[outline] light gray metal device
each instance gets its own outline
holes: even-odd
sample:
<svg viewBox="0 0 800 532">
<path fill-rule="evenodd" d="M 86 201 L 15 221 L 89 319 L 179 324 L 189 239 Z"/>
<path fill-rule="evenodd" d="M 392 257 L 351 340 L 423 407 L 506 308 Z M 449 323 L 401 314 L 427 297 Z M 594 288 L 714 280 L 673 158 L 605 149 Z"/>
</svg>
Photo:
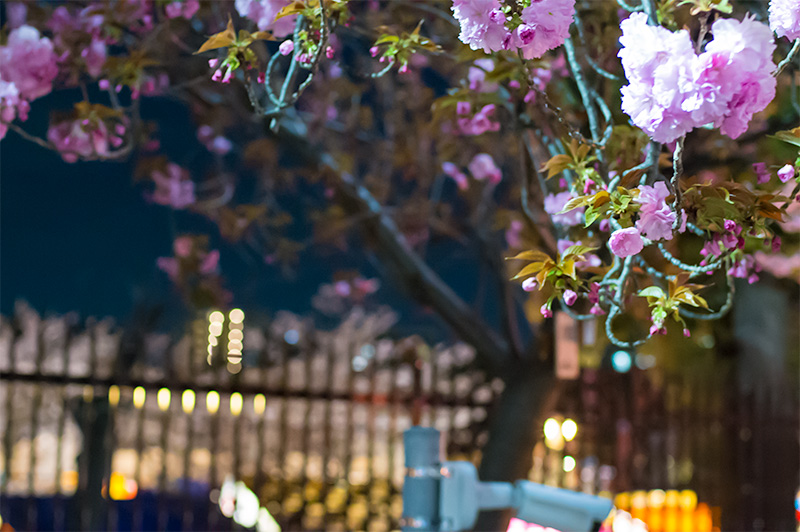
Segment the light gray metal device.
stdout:
<svg viewBox="0 0 800 532">
<path fill-rule="evenodd" d="M 591 532 L 597 530 L 613 509 L 613 503 L 608 499 L 520 480 L 513 484 L 504 482 L 481 482 L 472 463 L 463 461 L 441 462 L 439 447 L 439 432 L 432 428 L 412 427 L 404 433 L 407 473 L 403 490 L 403 531 L 451 531 L 470 530 L 474 525 L 481 510 L 512 508 L 519 519 L 566 532 Z"/>
</svg>

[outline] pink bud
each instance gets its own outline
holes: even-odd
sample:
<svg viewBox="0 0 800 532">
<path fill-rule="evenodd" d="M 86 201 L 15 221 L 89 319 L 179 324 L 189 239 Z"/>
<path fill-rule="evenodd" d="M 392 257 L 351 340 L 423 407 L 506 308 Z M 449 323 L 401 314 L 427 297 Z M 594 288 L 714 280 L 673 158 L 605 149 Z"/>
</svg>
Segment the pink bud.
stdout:
<svg viewBox="0 0 800 532">
<path fill-rule="evenodd" d="M 564 303 L 568 306 L 572 306 L 575 302 L 577 299 L 577 293 L 572 290 L 568 290 L 570 289 L 564 291 L 563 295 L 563 299 Z"/>
<path fill-rule="evenodd" d="M 329 46 L 326 49 L 326 57 L 329 59 L 333 59 L 334 55 L 334 51 L 333 47 Z"/>
<path fill-rule="evenodd" d="M 689 329 L 688 328 L 684 328 L 683 331 L 683 335 L 688 338 L 691 337 L 691 333 Z"/>
<path fill-rule="evenodd" d="M 208 62 L 209 68 L 216 68 L 220 61 L 218 58 L 214 58 L 209 60 Z"/>
<path fill-rule="evenodd" d="M 793 166 L 789 164 L 787 164 L 778 170 L 777 174 L 782 183 L 786 183 L 795 176 L 795 170 Z"/>
<path fill-rule="evenodd" d="M 552 317 L 552 312 L 547 306 L 547 304 L 543 304 L 540 309 L 541 314 L 544 318 L 548 318 Z"/>
<path fill-rule="evenodd" d="M 535 278 L 531 277 L 532 278 L 525 279 L 522 284 L 523 291 L 530 292 L 534 290 L 535 290 L 537 286 L 537 282 Z"/>
<path fill-rule="evenodd" d="M 372 57 L 376 57 L 379 52 L 379 50 L 378 46 L 374 46 L 369 49 L 369 52 Z"/>
<path fill-rule="evenodd" d="M 122 145 L 123 141 L 123 139 L 119 137 L 115 136 L 111 137 L 111 143 L 113 147 L 117 148 Z"/>
<path fill-rule="evenodd" d="M 398 72 L 401 74 L 407 73 L 409 69 L 407 64 L 403 64 L 399 69 Z"/>
<path fill-rule="evenodd" d="M 293 40 L 287 39 L 279 45 L 279 53 L 284 56 L 291 54 L 294 50 L 294 44 Z"/>
<path fill-rule="evenodd" d="M 230 83 L 231 80 L 233 75 L 233 69 L 229 67 L 226 71 L 221 81 L 223 83 Z"/>
<path fill-rule="evenodd" d="M 598 303 L 595 303 L 590 310 L 590 313 L 597 316 L 604 315 L 605 311 L 600 307 Z"/>
<path fill-rule="evenodd" d="M 750 275 L 747 280 L 749 284 L 753 284 L 759 280 L 759 276 L 756 274 L 754 273 Z"/>
<path fill-rule="evenodd" d="M 518 38 L 524 46 L 528 44 L 534 39 L 535 33 L 534 28 L 526 24 L 522 24 L 517 28 L 516 33 Z"/>
<path fill-rule="evenodd" d="M 505 23 L 505 16 L 500 9 L 495 8 L 489 13 L 489 17 L 490 21 L 496 24 Z"/>
<path fill-rule="evenodd" d="M 98 87 L 102 90 L 108 90 L 110 86 L 110 82 L 106 79 L 103 79 L 98 82 Z"/>
<path fill-rule="evenodd" d="M 222 78 L 223 75 L 221 69 L 217 69 L 212 76 L 212 80 L 216 82 L 219 82 Z"/>
<path fill-rule="evenodd" d="M 122 91 L 123 87 L 123 85 L 122 84 L 118 84 L 115 88 L 115 92 L 120 93 Z"/>
<path fill-rule="evenodd" d="M 520 87 L 521 86 L 519 81 L 515 80 L 511 80 L 510 82 L 509 80 L 509 87 L 513 89 L 519 89 Z"/>
<path fill-rule="evenodd" d="M 753 170 L 757 173 L 757 183 L 762 184 L 769 182 L 771 176 L 769 171 L 765 163 L 759 162 L 752 165 Z"/>
</svg>

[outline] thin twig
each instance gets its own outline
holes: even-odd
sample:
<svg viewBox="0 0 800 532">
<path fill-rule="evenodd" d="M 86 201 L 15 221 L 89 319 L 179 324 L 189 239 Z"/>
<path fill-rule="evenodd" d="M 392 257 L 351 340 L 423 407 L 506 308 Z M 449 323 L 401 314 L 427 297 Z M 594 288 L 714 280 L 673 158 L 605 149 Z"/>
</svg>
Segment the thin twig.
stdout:
<svg viewBox="0 0 800 532">
<path fill-rule="evenodd" d="M 800 52 L 800 37 L 794 41 L 793 46 L 787 55 L 777 66 L 776 70 L 774 74 L 776 77 L 791 63 L 794 58 L 794 56 Z"/>
</svg>

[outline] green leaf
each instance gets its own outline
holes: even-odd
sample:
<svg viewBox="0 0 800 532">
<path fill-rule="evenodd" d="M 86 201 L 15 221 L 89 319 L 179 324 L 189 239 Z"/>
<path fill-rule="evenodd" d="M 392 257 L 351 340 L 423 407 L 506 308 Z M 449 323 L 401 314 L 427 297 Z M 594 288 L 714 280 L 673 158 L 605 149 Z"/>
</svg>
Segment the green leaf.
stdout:
<svg viewBox="0 0 800 532">
<path fill-rule="evenodd" d="M 236 33 L 233 26 L 232 20 L 229 15 L 227 26 L 225 30 L 209 37 L 203 44 L 194 54 L 199 54 L 211 50 L 226 47 L 233 45 L 236 39 Z"/>
<path fill-rule="evenodd" d="M 545 263 L 541 262 L 534 262 L 527 265 L 511 279 L 514 280 L 519 279 L 524 277 L 528 277 L 537 273 L 542 269 Z"/>
<path fill-rule="evenodd" d="M 382 35 L 379 39 L 375 41 L 375 45 L 385 44 L 386 43 L 394 43 L 399 41 L 399 37 L 395 35 Z"/>
<path fill-rule="evenodd" d="M 650 297 L 663 298 L 667 296 L 662 289 L 657 286 L 650 286 L 639 291 L 637 295 L 644 297 Z"/>
<path fill-rule="evenodd" d="M 584 245 L 577 244 L 571 246 L 566 249 L 562 255 L 561 254 L 562 259 L 571 256 L 579 257 L 584 255 L 584 254 L 597 249 L 598 248 Z"/>
<path fill-rule="evenodd" d="M 527 250 L 529 251 L 524 251 L 513 257 L 506 258 L 506 260 L 521 260 L 544 261 L 549 260 L 550 256 L 545 253 L 541 251 L 535 250 Z"/>
</svg>

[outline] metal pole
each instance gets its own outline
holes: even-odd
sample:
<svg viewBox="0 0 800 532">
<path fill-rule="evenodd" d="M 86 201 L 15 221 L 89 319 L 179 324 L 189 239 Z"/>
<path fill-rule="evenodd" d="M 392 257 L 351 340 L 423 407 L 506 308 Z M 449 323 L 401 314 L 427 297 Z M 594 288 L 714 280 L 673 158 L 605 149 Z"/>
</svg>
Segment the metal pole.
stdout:
<svg viewBox="0 0 800 532">
<path fill-rule="evenodd" d="M 414 426 L 405 431 L 403 435 L 406 473 L 403 489 L 403 517 L 401 523 L 403 531 L 425 530 L 430 531 L 439 529 L 439 497 L 441 473 L 440 432 L 434 428 Z"/>
</svg>

